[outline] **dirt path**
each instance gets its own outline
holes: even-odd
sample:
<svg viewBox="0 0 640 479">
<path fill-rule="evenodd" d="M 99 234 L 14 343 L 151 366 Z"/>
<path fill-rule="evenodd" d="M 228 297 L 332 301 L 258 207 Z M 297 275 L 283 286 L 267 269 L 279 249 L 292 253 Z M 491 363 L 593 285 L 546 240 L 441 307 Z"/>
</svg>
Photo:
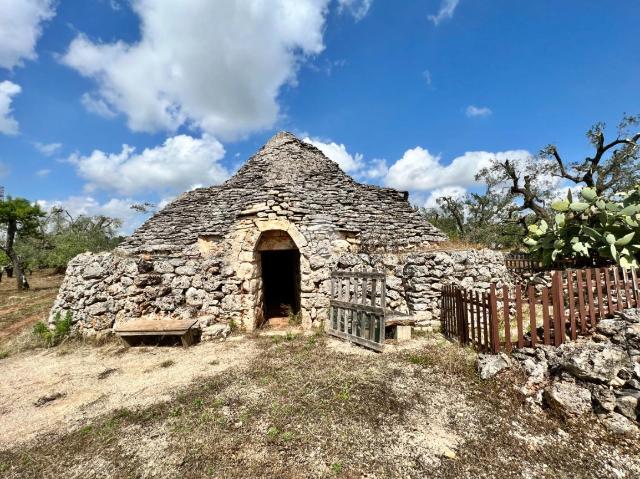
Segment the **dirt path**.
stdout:
<svg viewBox="0 0 640 479">
<path fill-rule="evenodd" d="M 44 433 L 60 433 L 80 427 L 90 419 L 117 409 L 148 405 L 170 399 L 174 391 L 200 377 L 211 376 L 228 369 L 244 364 L 256 354 L 254 343 L 242 337 L 222 343 L 205 343 L 186 349 L 173 347 L 127 348 L 113 344 L 99 348 L 87 346 L 64 350 L 52 350 L 24 353 L 0 361 L 0 449 L 27 442 Z"/>
</svg>

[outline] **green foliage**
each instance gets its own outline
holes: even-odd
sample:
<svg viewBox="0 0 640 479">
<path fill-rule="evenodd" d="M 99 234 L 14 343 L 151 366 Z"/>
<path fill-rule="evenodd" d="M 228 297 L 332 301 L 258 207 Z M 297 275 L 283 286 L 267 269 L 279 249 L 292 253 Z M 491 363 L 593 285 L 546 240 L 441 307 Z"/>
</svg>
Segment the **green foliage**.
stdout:
<svg viewBox="0 0 640 479">
<path fill-rule="evenodd" d="M 123 239 L 116 233 L 121 224 L 119 220 L 102 216 L 80 216 L 75 219 L 62 209 L 54 209 L 50 214 L 40 225 L 40 233 L 20 240 L 15 247 L 18 253 L 23 259 L 25 265 L 33 269 L 49 267 L 50 268 L 64 269 L 69 261 L 74 257 L 83 252 L 97 252 L 108 251 L 116 247 Z"/>
<path fill-rule="evenodd" d="M 510 248 L 519 244 L 523 235 L 522 229 L 518 224 L 511 203 L 511 197 L 494 193 L 488 190 L 484 194 L 470 193 L 461 197 L 444 196 L 437 199 L 438 208 L 424 208 L 420 210 L 430 223 L 437 227 L 452 240 L 484 245 L 493 248 Z"/>
<path fill-rule="evenodd" d="M 282 303 L 281 308 L 286 312 L 288 320 L 288 324 L 294 326 L 301 325 L 302 321 L 302 314 L 300 310 L 296 313 L 291 305 L 283 304 Z"/>
<path fill-rule="evenodd" d="M 551 205 L 555 215 L 551 224 L 544 220 L 529 226 L 529 233 L 524 240 L 530 251 L 540 257 L 544 263 L 548 265 L 558 261 L 571 260 L 577 263 L 587 265 L 595 263 L 616 263 L 626 268 L 637 267 L 640 254 L 640 184 L 634 190 L 616 194 L 608 198 L 597 194 L 595 188 L 583 188 L 580 193 L 580 199 L 574 200 L 570 191 L 566 200 L 555 201 Z"/>
<path fill-rule="evenodd" d="M 48 347 L 52 347 L 57 345 L 64 339 L 70 335 L 72 323 L 72 314 L 68 310 L 63 319 L 58 311 L 56 314 L 54 321 L 54 328 L 50 329 L 44 322 L 40 321 L 33 326 L 33 334 L 39 338 Z"/>
<path fill-rule="evenodd" d="M 27 236 L 37 234 L 41 218 L 46 215 L 37 204 L 32 204 L 27 200 L 23 198 L 13 198 L 9 197 L 5 200 L 0 202 L 0 224 L 9 229 L 12 224 L 16 227 L 16 232 L 18 236 Z"/>
</svg>

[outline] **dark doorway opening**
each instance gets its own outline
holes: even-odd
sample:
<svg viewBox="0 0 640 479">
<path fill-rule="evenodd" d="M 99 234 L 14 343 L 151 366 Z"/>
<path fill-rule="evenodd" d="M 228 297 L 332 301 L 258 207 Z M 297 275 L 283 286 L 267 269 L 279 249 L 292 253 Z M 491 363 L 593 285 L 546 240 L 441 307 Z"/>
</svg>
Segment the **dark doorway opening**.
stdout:
<svg viewBox="0 0 640 479">
<path fill-rule="evenodd" d="M 261 258 L 264 312 L 266 320 L 276 317 L 286 317 L 290 310 L 294 315 L 300 311 L 300 254 L 298 250 L 277 250 L 275 251 L 261 251 Z"/>
</svg>

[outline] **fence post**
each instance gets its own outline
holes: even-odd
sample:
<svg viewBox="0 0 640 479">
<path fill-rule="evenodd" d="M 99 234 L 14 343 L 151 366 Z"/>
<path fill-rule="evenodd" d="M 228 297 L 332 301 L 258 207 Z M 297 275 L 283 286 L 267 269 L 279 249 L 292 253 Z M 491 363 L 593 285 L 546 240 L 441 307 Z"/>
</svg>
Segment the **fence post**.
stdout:
<svg viewBox="0 0 640 479">
<path fill-rule="evenodd" d="M 466 336 L 465 319 L 463 298 L 462 296 L 463 292 L 460 288 L 455 288 L 456 294 L 455 296 L 456 306 L 457 317 L 456 315 L 457 323 L 457 331 L 460 343 L 463 345 L 466 344 Z"/>
<path fill-rule="evenodd" d="M 562 271 L 554 271 L 552 278 L 552 302 L 554 318 L 554 328 L 555 332 L 554 337 L 554 345 L 557 346 L 563 343 L 564 339 L 564 314 L 565 310 L 564 305 L 564 300 L 562 276 Z"/>
<path fill-rule="evenodd" d="M 496 283 L 491 283 L 490 290 L 490 313 L 489 317 L 491 336 L 491 352 L 495 354 L 500 351 L 500 344 L 498 322 L 499 321 L 498 314 L 497 304 L 496 287 Z"/>
</svg>

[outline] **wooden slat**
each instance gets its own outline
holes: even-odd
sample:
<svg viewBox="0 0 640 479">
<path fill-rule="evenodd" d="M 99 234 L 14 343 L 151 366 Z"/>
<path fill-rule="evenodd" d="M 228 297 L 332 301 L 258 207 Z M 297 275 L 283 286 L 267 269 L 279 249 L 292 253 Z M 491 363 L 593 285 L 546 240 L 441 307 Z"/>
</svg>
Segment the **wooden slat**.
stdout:
<svg viewBox="0 0 640 479">
<path fill-rule="evenodd" d="M 115 334 L 130 333 L 140 334 L 144 333 L 155 334 L 183 334 L 196 325 L 198 321 L 196 319 L 180 320 L 159 319 L 157 320 L 131 320 L 124 322 L 115 325 L 114 330 Z"/>
<path fill-rule="evenodd" d="M 490 352 L 496 353 L 500 351 L 500 344 L 498 330 L 498 314 L 497 303 L 496 286 L 493 282 L 490 287 L 490 316 L 489 318 L 491 334 L 491 345 Z"/>
<path fill-rule="evenodd" d="M 554 345 L 558 346 L 564 342 L 564 335 L 565 313 L 562 274 L 561 270 L 553 273 L 553 282 L 552 295 L 553 313 Z"/>
<path fill-rule="evenodd" d="M 583 334 L 587 332 L 586 319 L 586 313 L 584 295 L 584 286 L 582 278 L 582 270 L 576 270 L 577 285 L 578 305 L 578 315 L 580 319 L 580 330 Z"/>
<path fill-rule="evenodd" d="M 634 306 L 631 291 L 630 283 L 628 274 L 626 269 L 622 267 L 623 285 L 624 283 L 625 300 L 626 308 L 631 308 Z"/>
<path fill-rule="evenodd" d="M 481 320 L 482 308 L 482 304 L 480 301 L 480 294 L 476 289 L 475 293 L 476 309 L 476 346 L 480 349 L 482 342 L 481 343 L 482 337 L 482 326 Z"/>
<path fill-rule="evenodd" d="M 590 327 L 594 328 L 596 324 L 595 306 L 594 301 L 594 297 L 592 285 L 592 269 L 587 269 L 585 272 L 586 276 L 586 280 L 587 296 L 589 308 Z"/>
<path fill-rule="evenodd" d="M 511 339 L 510 309 L 509 296 L 509 290 L 507 285 L 503 285 L 503 316 L 505 336 L 505 347 L 507 352 L 510 352 L 512 348 Z"/>
<path fill-rule="evenodd" d="M 528 289 L 529 316 L 530 323 L 531 337 L 531 346 L 535 348 L 537 341 L 537 329 L 536 306 L 535 291 L 535 287 L 531 285 Z"/>
<path fill-rule="evenodd" d="M 623 309 L 623 301 L 621 292 L 621 288 L 618 268 L 614 266 L 613 270 L 613 274 L 616 293 L 617 302 L 616 305 L 616 310 L 618 311 L 622 309 Z"/>
<path fill-rule="evenodd" d="M 549 345 L 551 344 L 551 339 L 550 335 L 551 331 L 549 313 L 549 292 L 547 287 L 542 287 L 542 296 L 543 318 L 543 338 L 544 344 Z"/>
<path fill-rule="evenodd" d="M 384 345 L 368 339 L 345 334 L 345 333 L 336 330 L 330 329 L 328 333 L 339 338 L 344 339 L 348 341 L 353 342 L 374 350 L 380 352 L 384 350 Z"/>
<path fill-rule="evenodd" d="M 570 336 L 573 341 L 577 338 L 576 320 L 575 301 L 573 283 L 573 271 L 569 269 L 567 272 L 567 284 L 568 298 L 570 330 Z"/>
<path fill-rule="evenodd" d="M 482 292 L 483 306 L 483 351 L 488 352 L 490 348 L 488 326 L 489 302 L 488 296 L 486 292 Z"/>
<path fill-rule="evenodd" d="M 605 281 L 607 297 L 607 305 L 608 315 L 612 315 L 616 310 L 612 300 L 612 287 L 610 279 L 610 271 L 608 268 L 604 268 L 603 271 L 605 275 Z"/>
<path fill-rule="evenodd" d="M 517 344 L 519 348 L 524 347 L 524 341 L 523 318 L 522 290 L 522 289 L 520 284 L 517 284 L 515 288 L 516 313 L 517 329 Z"/>
<path fill-rule="evenodd" d="M 598 301 L 598 320 L 604 318 L 605 314 L 604 307 L 604 301 L 602 289 L 603 287 L 601 273 L 601 269 L 597 268 L 594 271 L 595 274 L 596 290 Z"/>
</svg>

